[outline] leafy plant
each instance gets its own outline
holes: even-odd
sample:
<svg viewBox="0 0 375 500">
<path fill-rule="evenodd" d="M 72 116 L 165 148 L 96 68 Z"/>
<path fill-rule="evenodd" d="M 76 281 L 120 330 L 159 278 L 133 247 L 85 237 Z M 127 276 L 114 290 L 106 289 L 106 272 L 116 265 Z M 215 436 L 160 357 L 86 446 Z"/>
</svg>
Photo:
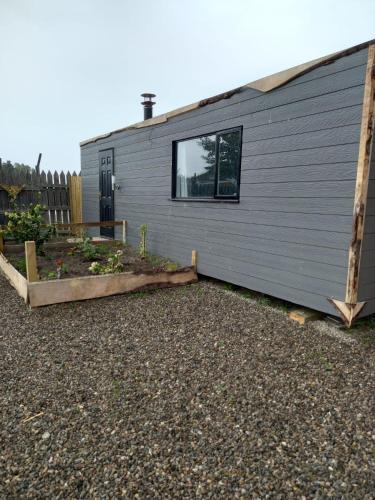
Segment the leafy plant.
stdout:
<svg viewBox="0 0 375 500">
<path fill-rule="evenodd" d="M 106 264 L 102 264 L 96 261 L 91 264 L 89 268 L 89 271 L 94 274 L 110 274 L 122 272 L 124 267 L 121 261 L 121 257 L 123 256 L 123 250 L 118 250 L 114 253 L 109 254 Z"/>
<path fill-rule="evenodd" d="M 26 261 L 25 257 L 22 257 L 18 259 L 14 262 L 14 264 L 17 270 L 23 274 L 26 274 Z"/>
<path fill-rule="evenodd" d="M 43 254 L 42 248 L 44 243 L 50 239 L 55 232 L 54 226 L 43 227 L 43 215 L 44 207 L 40 204 L 33 204 L 35 205 L 30 205 L 28 210 L 22 211 L 13 204 L 14 211 L 5 213 L 8 219 L 6 230 L 7 235 L 14 238 L 18 242 L 35 241 L 37 253 L 39 254 Z"/>
<path fill-rule="evenodd" d="M 110 251 L 107 245 L 103 244 L 99 244 L 97 245 L 96 246 L 96 250 L 98 255 L 107 255 L 111 252 Z"/>
<path fill-rule="evenodd" d="M 164 261 L 165 260 L 161 257 L 157 255 L 149 254 L 147 254 L 145 258 L 150 265 L 155 268 L 156 267 L 160 267 L 163 265 Z"/>
<path fill-rule="evenodd" d="M 83 241 L 78 243 L 77 245 L 77 249 L 84 257 L 86 259 L 90 261 L 93 261 L 99 257 L 99 254 L 96 247 L 92 242 L 92 239 L 86 235 L 83 237 Z"/>
<path fill-rule="evenodd" d="M 167 261 L 165 265 L 165 269 L 168 271 L 174 271 L 178 269 L 178 264 L 174 262 L 170 261 Z"/>
<path fill-rule="evenodd" d="M 56 271 L 49 271 L 46 276 L 47 281 L 48 280 L 57 279 L 57 275 Z"/>
<path fill-rule="evenodd" d="M 147 224 L 142 224 L 140 227 L 140 233 L 139 254 L 142 258 L 146 258 L 147 254 L 147 236 L 148 228 Z"/>
</svg>

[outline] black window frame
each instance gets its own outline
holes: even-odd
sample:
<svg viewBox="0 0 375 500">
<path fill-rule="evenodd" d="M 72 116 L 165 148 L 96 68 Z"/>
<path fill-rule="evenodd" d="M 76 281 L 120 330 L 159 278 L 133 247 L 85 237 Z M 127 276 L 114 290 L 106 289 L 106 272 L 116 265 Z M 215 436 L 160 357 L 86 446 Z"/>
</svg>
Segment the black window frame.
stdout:
<svg viewBox="0 0 375 500">
<path fill-rule="evenodd" d="M 226 129 L 224 129 L 208 133 L 193 136 L 186 138 L 176 140 L 172 142 L 172 186 L 171 199 L 174 201 L 195 201 L 210 202 L 214 201 L 223 202 L 239 202 L 240 196 L 242 149 L 243 126 L 239 126 Z M 209 136 L 216 135 L 215 173 L 214 188 L 214 195 L 210 197 L 180 197 L 176 196 L 177 178 L 177 160 L 178 162 L 177 153 L 178 143 L 184 142 Z M 237 176 L 237 193 L 235 196 L 227 195 L 221 195 L 217 194 L 218 188 L 217 184 L 218 178 L 218 166 L 219 162 L 218 147 L 218 137 L 222 134 L 230 133 L 233 132 L 239 132 L 240 145 L 239 152 Z"/>
</svg>

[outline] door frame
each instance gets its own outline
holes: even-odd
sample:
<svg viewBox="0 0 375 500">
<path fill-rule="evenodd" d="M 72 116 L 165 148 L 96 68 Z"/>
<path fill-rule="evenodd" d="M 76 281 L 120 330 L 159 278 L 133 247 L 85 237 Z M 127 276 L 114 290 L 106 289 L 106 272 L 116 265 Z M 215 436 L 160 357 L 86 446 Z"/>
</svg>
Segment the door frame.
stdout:
<svg viewBox="0 0 375 500">
<path fill-rule="evenodd" d="M 102 219 L 101 200 L 102 196 L 101 185 L 101 162 L 100 158 L 102 153 L 107 152 L 111 152 L 112 160 L 111 164 L 112 166 L 111 190 L 112 210 L 113 220 L 115 220 L 115 207 L 114 190 L 114 186 L 112 180 L 115 174 L 114 147 L 106 148 L 98 151 L 99 167 L 99 216 L 100 222 L 105 222 Z M 115 233 L 114 235 L 115 227 L 100 227 L 100 236 L 108 237 L 114 239 Z"/>
</svg>

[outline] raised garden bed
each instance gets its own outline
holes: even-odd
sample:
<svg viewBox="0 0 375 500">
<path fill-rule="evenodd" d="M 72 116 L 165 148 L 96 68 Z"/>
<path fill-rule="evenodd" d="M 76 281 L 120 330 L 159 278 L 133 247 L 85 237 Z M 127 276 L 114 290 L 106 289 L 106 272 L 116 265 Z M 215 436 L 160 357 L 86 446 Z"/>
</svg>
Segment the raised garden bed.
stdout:
<svg viewBox="0 0 375 500">
<path fill-rule="evenodd" d="M 140 257 L 136 250 L 125 244 L 126 237 L 124 234 L 124 241 L 105 240 L 97 241 L 88 241 L 88 253 L 81 238 L 56 241 L 44 244 L 44 255 L 37 257 L 34 242 L 27 242 L 23 245 L 12 244 L 3 246 L 0 256 L 0 268 L 21 297 L 32 307 L 108 296 L 137 290 L 182 285 L 197 281 L 196 266 L 196 252 L 192 252 L 192 266 L 182 268 L 167 259 L 155 256 Z M 91 227 L 96 223 L 89 223 Z"/>
</svg>

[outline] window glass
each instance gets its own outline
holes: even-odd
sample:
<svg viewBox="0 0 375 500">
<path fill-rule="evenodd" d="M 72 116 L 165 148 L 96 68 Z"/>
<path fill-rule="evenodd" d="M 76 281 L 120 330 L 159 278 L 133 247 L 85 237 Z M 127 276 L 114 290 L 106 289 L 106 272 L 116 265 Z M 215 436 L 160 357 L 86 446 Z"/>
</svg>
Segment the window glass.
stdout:
<svg viewBox="0 0 375 500">
<path fill-rule="evenodd" d="M 239 176 L 241 149 L 241 129 L 237 128 L 191 139 L 174 142 L 174 155 L 173 173 L 174 185 L 173 196 L 177 198 L 239 198 Z"/>
<path fill-rule="evenodd" d="M 217 187 L 217 194 L 220 196 L 229 196 L 233 197 L 238 195 L 238 173 L 240 149 L 240 138 L 238 130 L 233 132 L 225 133 L 218 135 L 218 164 Z"/>
<path fill-rule="evenodd" d="M 178 142 L 177 153 L 176 197 L 198 197 L 202 198 L 214 196 L 215 175 L 216 155 L 216 135 L 212 135 L 185 141 Z"/>
</svg>

